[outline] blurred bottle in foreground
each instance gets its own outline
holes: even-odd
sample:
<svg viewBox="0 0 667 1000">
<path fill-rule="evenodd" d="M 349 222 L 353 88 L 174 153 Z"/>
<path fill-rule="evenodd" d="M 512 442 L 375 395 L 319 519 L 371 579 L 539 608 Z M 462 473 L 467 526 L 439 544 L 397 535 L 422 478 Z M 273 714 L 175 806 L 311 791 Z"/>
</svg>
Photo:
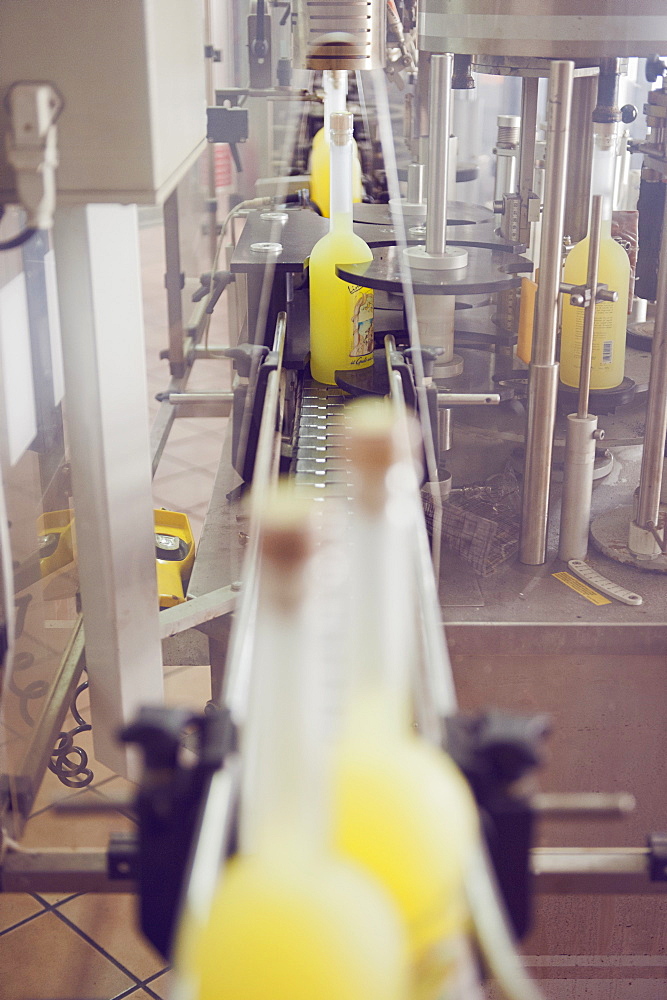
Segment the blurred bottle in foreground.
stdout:
<svg viewBox="0 0 667 1000">
<path fill-rule="evenodd" d="M 249 710 L 242 743 L 243 765 L 239 854 L 225 865 L 207 923 L 192 957 L 197 1000 L 406 1000 L 406 947 L 402 924 L 390 897 L 370 876 L 330 851 L 331 811 L 331 781 L 327 763 L 326 727 L 323 723 L 323 685 L 317 658 L 310 655 L 308 598 L 311 541 L 307 512 L 290 493 L 275 496 L 261 524 L 259 592 Z"/>
<path fill-rule="evenodd" d="M 450 758 L 418 735 L 412 725 L 411 686 L 417 646 L 416 615 L 410 542 L 412 508 L 405 490 L 406 468 L 398 453 L 392 408 L 388 403 L 369 400 L 351 405 L 349 445 L 355 480 L 355 508 L 350 549 L 352 606 L 348 688 L 336 773 L 336 841 L 341 850 L 372 872 L 393 895 L 408 928 L 412 967 L 411 998 L 429 1000 L 464 996 L 457 984 L 470 972 L 467 913 L 463 882 L 478 836 L 477 812 L 466 782 Z M 477 994 L 465 991 L 466 1000 Z"/>
</svg>

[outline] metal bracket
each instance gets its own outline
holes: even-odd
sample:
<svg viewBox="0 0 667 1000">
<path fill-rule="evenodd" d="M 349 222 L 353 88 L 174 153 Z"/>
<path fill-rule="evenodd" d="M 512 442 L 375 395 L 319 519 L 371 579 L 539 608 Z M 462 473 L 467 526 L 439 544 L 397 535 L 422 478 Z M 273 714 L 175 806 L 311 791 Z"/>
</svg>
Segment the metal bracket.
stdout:
<svg viewBox="0 0 667 1000">
<path fill-rule="evenodd" d="M 585 308 L 589 306 L 591 302 L 591 289 L 585 285 L 575 285 L 564 282 L 560 282 L 559 291 L 570 296 L 570 301 L 573 306 Z M 608 289 L 607 283 L 597 283 L 596 301 L 616 302 L 618 299 L 618 292 Z"/>
<path fill-rule="evenodd" d="M 248 112 L 247 108 L 231 107 L 221 107 L 213 106 L 207 108 L 207 140 L 211 143 L 223 143 L 234 144 L 247 141 L 249 134 L 249 127 Z"/>
<path fill-rule="evenodd" d="M 652 521 L 648 521 L 645 526 L 646 530 L 648 530 L 656 542 L 662 553 L 667 553 L 667 539 L 665 531 L 665 519 L 664 514 L 660 514 L 658 518 L 658 524 L 656 524 Z"/>
</svg>

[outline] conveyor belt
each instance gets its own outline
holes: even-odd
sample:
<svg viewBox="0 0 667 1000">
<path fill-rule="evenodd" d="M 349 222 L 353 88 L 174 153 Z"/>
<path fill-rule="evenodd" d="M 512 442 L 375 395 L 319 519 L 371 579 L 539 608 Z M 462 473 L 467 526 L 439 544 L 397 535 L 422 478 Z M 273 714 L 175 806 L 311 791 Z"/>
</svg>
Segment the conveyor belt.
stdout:
<svg viewBox="0 0 667 1000">
<path fill-rule="evenodd" d="M 298 485 L 318 489 L 328 497 L 344 497 L 349 495 L 350 469 L 344 450 L 345 408 L 345 395 L 338 387 L 321 385 L 308 378 L 302 388 L 297 425 L 292 472 Z"/>
</svg>

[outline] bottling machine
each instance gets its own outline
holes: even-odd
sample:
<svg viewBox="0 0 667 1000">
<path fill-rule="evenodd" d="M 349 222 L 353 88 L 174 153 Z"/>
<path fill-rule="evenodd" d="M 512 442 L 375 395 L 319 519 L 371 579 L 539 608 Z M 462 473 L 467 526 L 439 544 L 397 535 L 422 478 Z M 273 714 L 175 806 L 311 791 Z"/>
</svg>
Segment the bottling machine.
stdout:
<svg viewBox="0 0 667 1000">
<path fill-rule="evenodd" d="M 615 929 L 610 946 L 594 928 L 660 926 L 666 867 L 660 774 L 667 553 L 663 464 L 667 426 L 667 60 L 667 14 L 660 0 L 589 0 L 587 6 L 502 0 L 225 2 L 135 0 L 124 7 L 73 0 L 25 4 L 9 0 L 0 13 L 0 206 L 0 357 L 2 369 L 0 538 L 4 632 L 3 724 L 22 739 L 0 754 L 0 811 L 5 832 L 15 839 L 30 811 L 47 761 L 76 785 L 74 736 L 61 731 L 70 702 L 78 729 L 88 726 L 75 705 L 86 664 L 97 758 L 118 773 L 138 775 L 128 744 L 144 748 L 139 838 L 115 838 L 106 851 L 25 856 L 12 840 L 2 856 L 2 889 L 140 890 L 142 929 L 169 956 L 180 906 L 200 907 L 209 871 L 233 845 L 238 762 L 236 733 L 246 714 L 258 575 L 256 518 L 244 495 L 261 496 L 281 472 L 325 500 L 346 501 L 349 465 L 340 441 L 347 402 L 358 395 L 389 396 L 400 418 L 414 410 L 421 430 L 415 501 L 424 512 L 414 539 L 421 638 L 415 692 L 415 721 L 436 742 L 447 741 L 487 817 L 489 854 L 516 933 L 526 934 L 533 895 L 537 917 L 529 952 L 541 978 L 549 978 L 568 949 L 583 956 L 572 978 L 608 997 L 628 968 L 659 968 L 659 948 Z M 315 150 L 327 88 L 345 86 L 354 121 L 360 191 L 353 208 L 354 230 L 373 252 L 371 262 L 337 264 L 338 279 L 374 294 L 373 365 L 336 371 L 335 386 L 316 383 L 309 370 L 309 255 L 330 226 L 314 199 Z M 163 567 L 186 556 L 153 508 L 149 485 L 176 421 L 224 413 L 230 425 L 196 557 L 187 552 L 186 592 L 157 614 L 155 523 Z M 163 204 L 170 379 L 149 435 L 145 415 L 136 205 Z M 193 633 L 207 637 L 213 696 L 207 715 L 139 709 L 162 698 L 162 655 L 178 656 Z M 217 365 L 221 389 L 202 393 L 187 388 L 194 367 Z M 553 750 L 538 793 L 528 779 L 540 757 L 551 715 Z M 658 997 L 665 980 L 635 974 L 629 996 Z M 621 258 L 622 288 L 607 277 L 603 243 Z M 492 948 L 484 956 L 505 995 L 532 995 L 501 979 Z M 187 773 L 178 762 L 185 730 L 198 762 Z M 225 314 L 228 342 L 213 343 L 211 318 Z M 477 899 L 495 911 L 494 893 L 484 875 Z M 597 386 L 613 361 L 621 373 Z M 43 640 L 54 619 L 70 624 Z M 196 231 L 196 260 L 183 237 Z M 567 925 L 569 906 L 584 939 Z M 575 340 L 564 334 L 570 309 Z"/>
</svg>

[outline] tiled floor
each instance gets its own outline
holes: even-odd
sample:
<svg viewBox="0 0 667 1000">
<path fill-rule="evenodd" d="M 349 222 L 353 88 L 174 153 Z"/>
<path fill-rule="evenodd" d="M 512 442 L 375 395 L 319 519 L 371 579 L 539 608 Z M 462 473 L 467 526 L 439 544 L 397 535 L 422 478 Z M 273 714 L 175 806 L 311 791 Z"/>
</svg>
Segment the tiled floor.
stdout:
<svg viewBox="0 0 667 1000">
<path fill-rule="evenodd" d="M 170 973 L 164 960 L 143 938 L 137 926 L 134 897 L 127 895 L 50 895 L 0 894 L 0 1000 L 119 1000 L 123 998 L 168 1000 Z M 84 733 L 76 740 L 89 755 L 95 778 L 87 791 L 71 793 L 48 771 L 21 840 L 22 846 L 98 847 L 106 844 L 109 833 L 132 829 L 131 810 L 118 808 L 118 801 L 133 791 L 131 784 L 94 761 L 91 733 Z M 201 418 L 177 421 L 154 481 L 154 504 L 189 513 L 195 538 L 199 538 L 226 430 L 226 420 Z M 148 404 L 151 418 L 158 409 L 154 394 L 166 388 L 169 377 L 167 362 L 159 359 L 159 351 L 166 347 L 166 300 L 163 282 L 164 258 L 162 227 L 158 223 L 141 229 L 147 357 Z M 210 679 L 207 665 L 165 668 L 166 702 L 201 710 L 210 696 Z M 228 361 L 200 361 L 188 387 L 203 390 L 229 387 Z M 79 796 L 105 806 L 107 810 L 73 815 L 54 809 L 55 801 Z M 213 318 L 211 341 L 220 344 L 224 335 L 224 320 Z M 86 694 L 78 702 L 85 715 Z"/>
</svg>

